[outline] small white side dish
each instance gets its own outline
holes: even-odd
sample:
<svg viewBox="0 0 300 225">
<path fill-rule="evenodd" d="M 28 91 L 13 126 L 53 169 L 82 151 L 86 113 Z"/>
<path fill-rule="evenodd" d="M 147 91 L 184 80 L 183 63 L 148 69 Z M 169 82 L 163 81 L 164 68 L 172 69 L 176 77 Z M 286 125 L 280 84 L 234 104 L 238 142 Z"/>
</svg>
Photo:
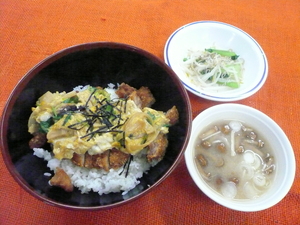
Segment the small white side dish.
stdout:
<svg viewBox="0 0 300 225">
<path fill-rule="evenodd" d="M 288 193 L 293 183 L 295 176 L 296 165 L 294 153 L 291 145 L 283 130 L 269 117 L 263 113 L 251 107 L 239 104 L 229 103 L 217 105 L 202 111 L 194 120 L 192 126 L 192 133 L 185 154 L 185 161 L 189 172 L 196 185 L 201 189 L 201 191 L 214 201 L 219 204 L 231 209 L 240 211 L 251 212 L 264 210 L 273 206 L 282 200 Z M 195 163 L 194 154 L 194 146 L 195 142 L 202 130 L 211 124 L 212 125 L 221 120 L 237 120 L 243 123 L 244 122 L 251 126 L 254 129 L 259 131 L 269 143 L 274 151 L 274 158 L 276 162 L 276 172 L 273 183 L 266 193 L 255 199 L 242 200 L 236 199 L 229 199 L 224 197 L 211 188 L 201 176 Z"/>
<path fill-rule="evenodd" d="M 223 102 L 236 101 L 246 98 L 256 93 L 264 84 L 267 78 L 268 72 L 268 64 L 266 56 L 260 45 L 248 34 L 242 30 L 234 26 L 225 23 L 213 21 L 198 21 L 183 26 L 179 28 L 171 34 L 166 43 L 164 50 L 164 57 L 165 61 L 175 72 L 183 83 L 186 89 L 198 96 L 210 100 Z M 187 50 L 203 50 L 206 48 L 213 48 L 227 50 L 231 50 L 245 60 L 243 77 L 243 82 L 239 88 L 226 91 L 218 91 L 206 90 L 199 86 L 191 82 L 185 73 L 182 68 L 183 60 L 187 55 Z"/>
</svg>

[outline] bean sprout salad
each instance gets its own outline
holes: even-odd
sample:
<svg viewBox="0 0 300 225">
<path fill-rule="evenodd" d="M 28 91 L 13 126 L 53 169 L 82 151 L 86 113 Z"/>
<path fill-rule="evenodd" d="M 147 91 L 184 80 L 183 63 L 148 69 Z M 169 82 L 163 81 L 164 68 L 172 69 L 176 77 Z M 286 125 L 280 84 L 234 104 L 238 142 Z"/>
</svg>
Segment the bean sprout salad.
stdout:
<svg viewBox="0 0 300 225">
<path fill-rule="evenodd" d="M 242 83 L 243 79 L 243 70 L 244 60 L 241 58 L 234 52 L 230 50 L 221 50 L 211 48 L 203 50 L 189 50 L 186 57 L 183 60 L 183 70 L 195 85 L 200 85 L 203 89 L 208 90 L 230 90 L 234 89 L 239 88 Z"/>
</svg>

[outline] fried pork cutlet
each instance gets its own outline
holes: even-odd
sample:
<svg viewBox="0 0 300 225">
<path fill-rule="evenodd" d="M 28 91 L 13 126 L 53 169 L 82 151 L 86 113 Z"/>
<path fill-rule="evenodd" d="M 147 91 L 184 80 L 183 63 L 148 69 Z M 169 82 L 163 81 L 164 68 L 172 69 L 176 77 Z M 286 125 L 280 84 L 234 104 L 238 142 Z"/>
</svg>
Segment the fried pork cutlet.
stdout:
<svg viewBox="0 0 300 225">
<path fill-rule="evenodd" d="M 155 161 L 157 162 L 161 160 L 164 156 L 168 145 L 168 141 L 167 136 L 166 134 L 160 133 L 157 137 L 148 147 L 147 158 L 148 162 L 152 162 Z M 179 114 L 177 109 L 176 106 L 174 106 L 166 112 L 166 116 L 170 121 L 169 120 L 170 125 L 173 125 L 177 123 L 179 119 Z"/>
<path fill-rule="evenodd" d="M 123 83 L 117 88 L 116 94 L 121 98 L 128 98 L 134 101 L 136 105 L 140 108 L 149 107 L 154 104 L 155 100 L 155 99 L 150 90 L 148 87 L 143 87 L 143 86 L 139 89 L 138 90 L 134 88 L 127 84 Z"/>
<path fill-rule="evenodd" d="M 173 125 L 177 123 L 179 119 L 179 113 L 176 107 L 177 106 L 173 106 L 172 108 L 167 111 L 165 115 L 170 121 L 169 120 L 170 125 Z"/>
<path fill-rule="evenodd" d="M 160 133 L 154 141 L 150 143 L 149 147 L 148 145 L 147 158 L 148 162 L 160 161 L 164 157 L 168 143 L 167 135 L 162 133 Z"/>
<path fill-rule="evenodd" d="M 110 171 L 108 170 L 112 168 L 115 169 L 119 168 L 124 165 L 129 158 L 130 155 L 122 152 L 122 151 L 115 149 L 110 149 L 100 154 L 92 155 L 88 154 L 88 152 L 84 154 L 79 154 L 75 153 L 73 154 L 73 158 L 71 159 L 74 164 L 81 167 L 92 168 L 103 169 L 106 171 Z"/>
<path fill-rule="evenodd" d="M 73 185 L 70 178 L 64 170 L 58 167 L 56 169 L 55 175 L 51 178 L 50 183 L 52 186 L 56 186 L 60 187 L 66 191 L 68 192 L 72 192 L 73 190 Z"/>
</svg>

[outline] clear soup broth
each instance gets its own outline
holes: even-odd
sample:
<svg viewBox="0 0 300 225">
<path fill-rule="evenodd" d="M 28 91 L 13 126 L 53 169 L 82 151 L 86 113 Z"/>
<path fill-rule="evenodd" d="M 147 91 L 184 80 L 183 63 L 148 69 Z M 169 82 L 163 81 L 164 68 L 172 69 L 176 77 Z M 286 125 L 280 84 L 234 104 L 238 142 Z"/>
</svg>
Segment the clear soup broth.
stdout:
<svg viewBox="0 0 300 225">
<path fill-rule="evenodd" d="M 268 142 L 258 130 L 255 130 L 246 124 L 239 121 L 232 120 L 228 121 L 223 120 L 207 127 L 200 133 L 194 147 L 194 157 L 199 172 L 203 178 L 211 188 L 227 198 L 236 199 L 253 199 L 257 198 L 266 192 L 272 184 L 276 170 L 276 162 L 273 156 L 273 151 Z"/>
</svg>

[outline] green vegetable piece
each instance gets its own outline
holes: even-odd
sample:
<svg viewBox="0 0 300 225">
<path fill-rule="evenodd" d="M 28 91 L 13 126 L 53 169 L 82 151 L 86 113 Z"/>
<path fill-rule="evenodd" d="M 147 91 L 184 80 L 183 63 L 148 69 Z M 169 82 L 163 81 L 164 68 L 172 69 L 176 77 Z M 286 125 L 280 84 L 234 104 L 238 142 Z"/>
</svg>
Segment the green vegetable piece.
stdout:
<svg viewBox="0 0 300 225">
<path fill-rule="evenodd" d="M 65 125 L 71 118 L 71 114 L 67 114 L 67 115 L 64 120 L 63 125 L 64 127 Z"/>
<path fill-rule="evenodd" d="M 236 55 L 235 56 L 231 56 L 232 61 L 233 60 L 235 60 L 240 56 Z"/>
<path fill-rule="evenodd" d="M 75 103 L 75 104 L 79 102 L 79 100 L 78 96 L 74 96 L 70 98 L 64 100 L 63 103 Z"/>
<path fill-rule="evenodd" d="M 199 58 L 195 60 L 197 61 L 195 62 L 200 63 L 205 63 L 207 61 L 205 59 Z"/>
<path fill-rule="evenodd" d="M 148 114 L 152 120 L 155 120 L 156 118 L 156 116 L 150 112 L 147 112 L 147 116 Z M 151 124 L 153 123 L 147 120 L 149 124 Z"/>
<path fill-rule="evenodd" d="M 113 107 L 110 105 L 106 105 L 105 107 L 105 111 L 111 113 L 113 112 Z"/>
<path fill-rule="evenodd" d="M 141 144 L 147 143 L 146 142 L 148 138 L 148 135 L 146 133 L 142 138 Z"/>
<path fill-rule="evenodd" d="M 63 117 L 63 115 L 61 115 L 57 114 L 56 108 L 53 107 L 52 109 L 53 115 L 53 117 L 52 117 L 54 121 L 53 123 L 55 123 Z"/>
<path fill-rule="evenodd" d="M 231 51 L 224 50 L 214 49 L 205 49 L 205 51 L 212 53 L 216 53 L 222 56 L 226 56 L 231 57 L 232 60 L 236 60 L 239 56 L 238 55 L 237 56 L 235 52 Z"/>
<path fill-rule="evenodd" d="M 40 132 L 44 133 L 48 133 L 49 129 L 54 123 L 53 119 L 51 118 L 46 121 L 41 121 L 39 125 L 40 125 Z"/>
<path fill-rule="evenodd" d="M 225 85 L 232 88 L 239 88 L 240 84 L 237 82 L 225 82 L 227 83 L 223 82 L 216 82 L 219 84 Z"/>
<path fill-rule="evenodd" d="M 225 73 L 221 74 L 221 77 L 224 78 L 229 78 L 230 77 L 229 74 Z"/>
<path fill-rule="evenodd" d="M 232 88 L 238 88 L 240 86 L 239 83 L 235 82 L 227 82 L 226 85 Z"/>
</svg>

